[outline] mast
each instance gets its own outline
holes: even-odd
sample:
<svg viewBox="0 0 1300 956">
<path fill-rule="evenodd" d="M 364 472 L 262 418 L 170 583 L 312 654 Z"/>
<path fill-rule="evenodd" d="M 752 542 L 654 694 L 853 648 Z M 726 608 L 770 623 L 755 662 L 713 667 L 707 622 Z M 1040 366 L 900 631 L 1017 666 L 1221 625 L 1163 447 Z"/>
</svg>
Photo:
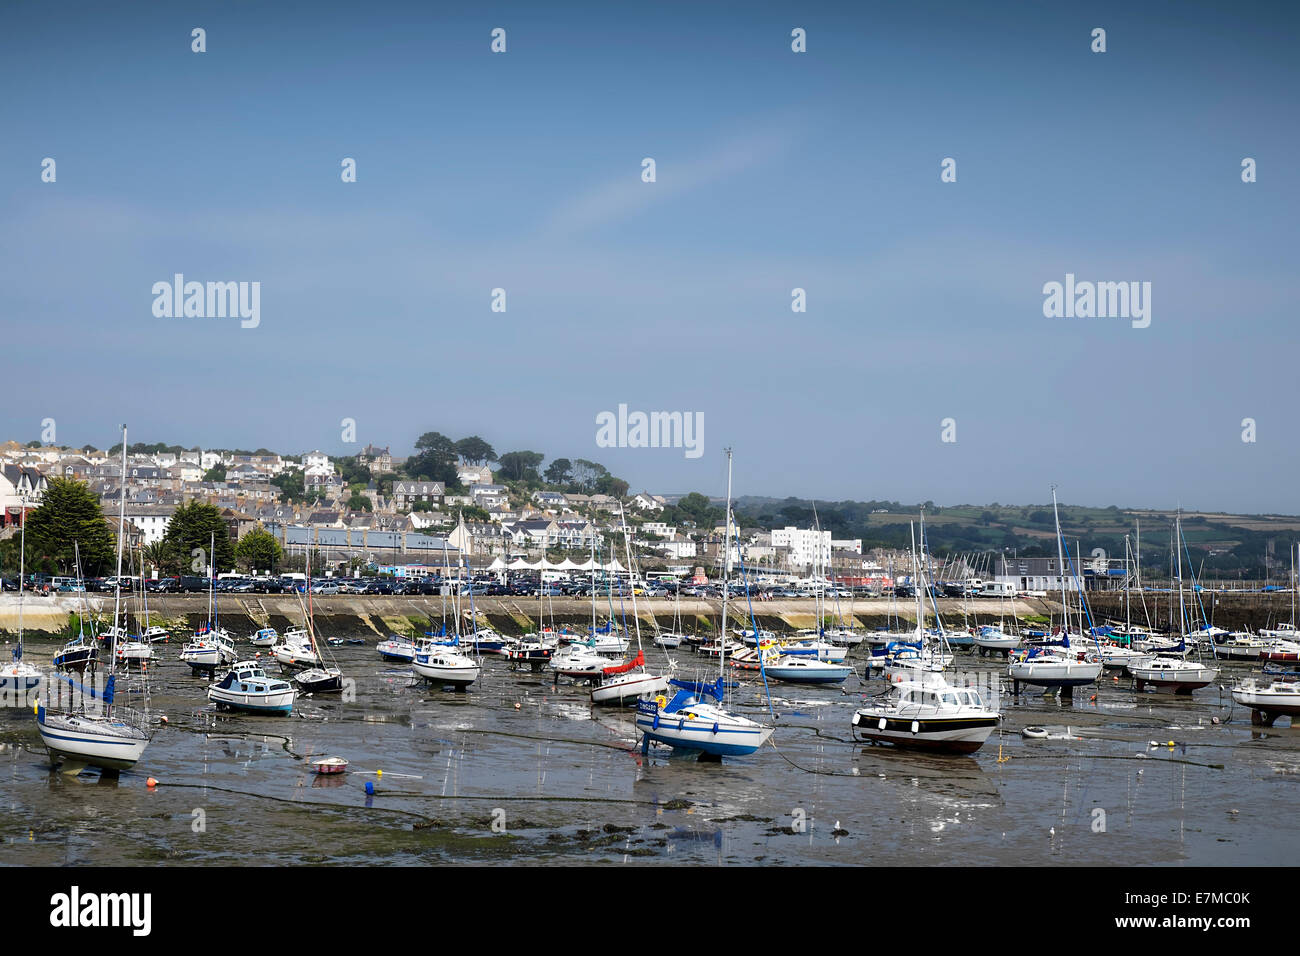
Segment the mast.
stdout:
<svg viewBox="0 0 1300 956">
<path fill-rule="evenodd" d="M 110 649 L 109 674 L 114 673 L 118 631 L 121 590 L 122 553 L 124 536 L 124 517 L 127 441 L 127 426 L 122 424 L 122 452 L 121 475 L 119 493 L 119 531 L 118 536 L 115 587 L 115 599 L 112 638 Z"/>
<path fill-rule="evenodd" d="M 1068 606 L 1066 600 L 1065 576 L 1064 572 L 1065 562 L 1059 518 L 1059 512 L 1057 503 L 1056 486 L 1052 485 L 1052 491 L 1054 515 L 1057 535 L 1058 555 L 1058 569 L 1060 576 L 1063 611 L 1062 622 L 1063 636 L 1068 642 Z"/>
<path fill-rule="evenodd" d="M 732 472 L 732 448 L 726 448 L 728 471 L 722 567 L 723 571 L 723 588 L 719 644 L 720 680 L 725 676 L 725 645 L 726 639 L 727 605 L 729 593 L 729 550 L 731 518 Z M 757 644 L 760 638 L 755 633 L 755 640 Z"/>
<path fill-rule="evenodd" d="M 18 657 L 22 658 L 22 576 L 26 574 L 27 567 L 25 561 L 27 554 L 27 495 L 18 498 L 18 510 L 22 517 L 22 527 L 18 533 Z M 1295 620 L 1295 616 L 1293 612 L 1290 619 Z M 78 571 L 82 563 L 78 562 Z M 73 547 L 78 544 L 74 540 Z"/>
<path fill-rule="evenodd" d="M 620 520 L 623 532 L 625 547 L 625 552 L 628 562 L 628 571 L 630 580 L 634 579 L 634 565 L 630 550 L 629 532 L 626 522 L 622 503 L 620 499 L 619 505 L 620 509 Z M 631 587 L 634 618 L 634 624 L 636 633 L 639 655 L 643 654 L 640 631 L 638 611 L 636 599 L 635 584 Z"/>
<path fill-rule="evenodd" d="M 1176 549 L 1178 591 L 1179 601 L 1179 626 L 1181 634 L 1186 632 L 1186 621 L 1184 603 L 1183 586 L 1181 575 L 1181 549 Z M 1180 509 L 1176 517 L 1175 533 L 1176 539 L 1181 538 L 1181 511 Z"/>
</svg>

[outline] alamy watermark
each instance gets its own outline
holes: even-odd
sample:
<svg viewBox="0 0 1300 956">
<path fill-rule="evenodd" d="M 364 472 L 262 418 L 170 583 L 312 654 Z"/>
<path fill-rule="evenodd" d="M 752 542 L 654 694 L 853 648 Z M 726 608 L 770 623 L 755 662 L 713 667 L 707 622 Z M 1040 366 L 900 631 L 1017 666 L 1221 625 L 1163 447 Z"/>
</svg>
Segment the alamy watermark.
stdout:
<svg viewBox="0 0 1300 956">
<path fill-rule="evenodd" d="M 1131 318 L 1132 328 L 1147 328 L 1151 321 L 1151 281 L 1109 282 L 1075 281 L 1075 275 L 1067 272 L 1064 284 L 1054 281 L 1045 283 L 1042 289 L 1044 295 L 1043 314 L 1049 318 Z"/>
<path fill-rule="evenodd" d="M 155 297 L 152 309 L 154 317 L 164 318 L 181 317 L 213 318 L 240 317 L 242 328 L 256 328 L 260 323 L 260 281 L 197 282 L 193 281 L 186 282 L 182 273 L 176 273 L 171 283 L 160 281 L 153 284 L 152 293 Z"/>
<path fill-rule="evenodd" d="M 698 459 L 703 453 L 703 412 L 656 411 L 652 412 L 633 411 L 629 413 L 627 404 L 619 404 L 617 413 L 603 410 L 596 415 L 595 422 L 597 426 L 596 445 L 602 448 L 683 448 L 687 459 Z"/>
</svg>

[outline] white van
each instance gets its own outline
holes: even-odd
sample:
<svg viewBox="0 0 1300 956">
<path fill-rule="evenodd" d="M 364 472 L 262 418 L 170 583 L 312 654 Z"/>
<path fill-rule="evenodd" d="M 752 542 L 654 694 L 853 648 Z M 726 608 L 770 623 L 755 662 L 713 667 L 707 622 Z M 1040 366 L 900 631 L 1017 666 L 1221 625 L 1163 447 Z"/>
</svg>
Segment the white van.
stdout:
<svg viewBox="0 0 1300 956">
<path fill-rule="evenodd" d="M 983 582 L 979 592 L 981 596 L 998 597 L 1014 597 L 1016 593 L 1016 588 L 1014 584 L 1010 582 L 996 581 L 988 581 Z"/>
</svg>

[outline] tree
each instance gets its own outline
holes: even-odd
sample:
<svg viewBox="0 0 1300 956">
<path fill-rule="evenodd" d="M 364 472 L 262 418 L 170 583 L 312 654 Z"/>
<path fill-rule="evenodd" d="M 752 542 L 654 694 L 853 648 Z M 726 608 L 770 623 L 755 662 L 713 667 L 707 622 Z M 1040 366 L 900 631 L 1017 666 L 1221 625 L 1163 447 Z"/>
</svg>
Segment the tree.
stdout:
<svg viewBox="0 0 1300 956">
<path fill-rule="evenodd" d="M 597 492 L 621 499 L 627 495 L 629 488 L 628 482 L 622 479 L 613 476 L 608 473 L 600 478 L 602 479 L 597 483 Z"/>
<path fill-rule="evenodd" d="M 417 453 L 406 461 L 406 471 L 408 476 L 416 480 L 439 481 L 446 487 L 458 486 L 456 442 L 437 432 L 429 432 L 420 436 L 415 443 Z"/>
<path fill-rule="evenodd" d="M 225 481 L 227 473 L 226 465 L 219 463 L 206 471 L 203 477 L 203 481 Z"/>
<path fill-rule="evenodd" d="M 114 530 L 116 522 L 110 526 L 97 498 L 86 484 L 72 479 L 54 478 L 49 480 L 41 505 L 27 514 L 26 542 L 29 559 L 50 561 L 63 573 L 70 574 L 75 571 L 75 544 L 79 546 L 82 572 L 91 577 L 107 569 L 115 559 L 116 546 Z"/>
<path fill-rule="evenodd" d="M 595 462 L 583 459 L 575 459 L 572 464 L 571 471 L 572 481 L 586 493 L 595 490 L 597 483 L 602 476 L 608 475 L 607 468 Z"/>
<path fill-rule="evenodd" d="M 306 500 L 306 494 L 304 472 L 300 469 L 288 469 L 272 477 L 269 482 L 279 489 L 281 499 L 288 503 Z"/>
<path fill-rule="evenodd" d="M 358 483 L 364 485 L 369 483 L 372 479 L 371 470 L 366 466 L 358 464 L 355 456 L 338 460 L 337 465 L 344 484 L 351 484 Z"/>
<path fill-rule="evenodd" d="M 478 436 L 471 436 L 457 441 L 454 446 L 457 453 L 468 464 L 481 465 L 487 462 L 496 460 L 496 454 L 491 445 Z"/>
<path fill-rule="evenodd" d="M 723 517 L 723 508 L 712 505 L 707 496 L 697 492 L 691 492 L 677 502 L 677 509 L 684 514 L 700 528 L 712 528 L 717 520 Z"/>
<path fill-rule="evenodd" d="M 499 457 L 498 461 L 502 475 L 505 479 L 518 481 L 533 480 L 537 478 L 537 468 L 545 458 L 544 454 L 531 451 L 517 451 L 507 453 Z"/>
<path fill-rule="evenodd" d="M 159 575 L 172 571 L 175 563 L 174 556 L 165 541 L 161 540 L 144 546 L 141 550 L 141 557 L 144 564 L 157 568 Z"/>
<path fill-rule="evenodd" d="M 259 525 L 245 534 L 235 546 L 235 556 L 239 563 L 245 570 L 254 572 L 260 569 L 273 570 L 283 557 L 282 549 L 277 539 Z"/>
<path fill-rule="evenodd" d="M 229 529 L 219 510 L 213 505 L 195 500 L 178 507 L 168 524 L 164 540 L 175 558 L 193 573 L 206 573 L 206 565 L 211 564 L 218 569 L 234 567 L 234 548 L 230 539 Z M 214 546 L 215 556 L 210 552 Z"/>
<path fill-rule="evenodd" d="M 545 469 L 544 476 L 545 480 L 551 484 L 563 486 L 571 482 L 573 465 L 568 458 L 557 458 Z"/>
<path fill-rule="evenodd" d="M 346 506 L 349 510 L 369 512 L 373 510 L 373 505 L 370 499 L 364 495 L 361 491 L 358 490 L 353 492 L 346 502 Z"/>
</svg>

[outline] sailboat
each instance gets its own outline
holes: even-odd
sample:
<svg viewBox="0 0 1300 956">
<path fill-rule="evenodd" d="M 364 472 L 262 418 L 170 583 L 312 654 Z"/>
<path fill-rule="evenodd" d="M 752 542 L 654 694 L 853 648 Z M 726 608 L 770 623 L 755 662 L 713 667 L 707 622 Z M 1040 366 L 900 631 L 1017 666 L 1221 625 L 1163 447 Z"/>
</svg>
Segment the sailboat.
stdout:
<svg viewBox="0 0 1300 956">
<path fill-rule="evenodd" d="M 81 606 L 81 612 L 78 616 L 78 636 L 65 644 L 53 657 L 52 664 L 56 671 L 73 671 L 84 672 L 95 664 L 98 658 L 98 650 L 94 638 L 95 623 L 91 620 L 91 635 L 89 640 L 85 633 L 85 623 L 89 615 L 85 590 L 82 581 L 79 557 L 79 542 L 74 541 L 74 561 L 78 582 Z"/>
<path fill-rule="evenodd" d="M 197 629 L 192 639 L 183 646 L 179 659 L 190 666 L 194 674 L 204 673 L 211 674 L 220 663 L 233 663 L 238 660 L 238 654 L 228 632 L 219 627 L 215 597 L 216 564 L 215 545 L 215 532 L 211 532 L 210 536 L 209 619 Z"/>
<path fill-rule="evenodd" d="M 18 636 L 11 662 L 0 667 L 0 706 L 27 706 L 34 696 L 38 696 L 44 677 L 39 669 L 23 660 L 23 619 L 24 595 L 26 498 L 22 502 L 20 542 L 19 603 Z"/>
<path fill-rule="evenodd" d="M 600 685 L 591 689 L 591 699 L 594 704 L 613 704 L 620 705 L 635 701 L 645 695 L 653 695 L 668 690 L 668 676 L 654 674 L 647 670 L 644 651 L 641 645 L 640 622 L 637 605 L 636 589 L 632 587 L 633 618 L 638 649 L 636 657 L 625 663 L 604 667 Z M 637 571 L 630 550 L 630 537 L 621 501 L 619 506 L 629 575 L 634 581 Z"/>
<path fill-rule="evenodd" d="M 1190 694 L 1193 690 L 1207 686 L 1219 676 L 1219 670 L 1172 654 L 1156 656 L 1151 660 L 1130 664 L 1129 671 L 1135 679 L 1137 691 L 1143 691 L 1148 684 L 1180 694 Z M 1177 583 L 1179 603 L 1180 629 L 1185 632 L 1187 619 L 1183 595 L 1182 568 L 1182 551 L 1180 547 L 1177 554 Z M 1186 547 L 1181 530 L 1181 513 L 1176 518 L 1176 540 Z M 1181 642 L 1174 650 L 1180 653 L 1186 653 L 1186 642 Z M 1193 571 L 1193 587 L 1196 578 Z"/>
<path fill-rule="evenodd" d="M 150 642 L 141 635 L 131 635 L 125 626 L 126 610 L 124 605 L 123 612 L 123 624 L 119 629 L 115 620 L 114 625 L 120 636 L 117 642 L 117 658 L 125 667 L 134 664 L 143 665 L 153 659 L 154 653 Z M 140 575 L 140 599 L 146 628 L 148 625 L 148 611 L 144 575 Z"/>
<path fill-rule="evenodd" d="M 772 736 L 773 729 L 725 709 L 725 643 L 719 653 L 719 677 L 712 683 L 669 680 L 678 690 L 670 701 L 661 695 L 637 700 L 636 728 L 643 733 L 642 752 L 646 753 L 652 739 L 683 751 L 697 751 L 710 758 L 753 754 Z M 731 530 L 732 452 L 727 448 L 728 480 L 726 507 L 726 532 L 724 536 L 722 561 L 723 573 L 722 614 L 719 635 L 726 635 L 727 600 L 730 589 L 729 579 Z"/>
<path fill-rule="evenodd" d="M 668 649 L 676 649 L 686 640 L 686 636 L 682 631 L 680 612 L 681 583 L 679 580 L 675 591 L 673 620 L 671 629 L 667 631 L 657 630 L 654 642 L 657 646 Z"/>
<path fill-rule="evenodd" d="M 37 725 L 43 742 L 54 763 L 66 762 L 66 772 L 78 772 L 85 766 L 96 766 L 105 770 L 129 769 L 137 763 L 151 739 L 148 716 L 116 703 L 115 648 L 110 646 L 108 676 L 101 699 L 94 689 L 83 687 L 68 677 L 61 677 L 82 694 L 79 706 L 54 709 L 37 704 Z M 121 599 L 121 576 L 123 543 L 125 526 L 124 513 L 126 478 L 127 428 L 122 425 L 122 460 L 114 618 L 116 622 Z M 92 700 L 102 699 L 102 705 L 91 706 L 86 695 Z"/>
<path fill-rule="evenodd" d="M 1071 650 L 1069 632 L 1069 609 L 1065 585 L 1066 563 L 1060 526 L 1055 485 L 1052 491 L 1057 539 L 1063 614 L 1059 641 L 1053 642 L 1060 650 L 1047 650 L 1043 647 L 1032 647 L 1012 654 L 1008 666 L 1008 676 L 1013 680 L 1013 692 L 1018 694 L 1021 683 L 1052 689 L 1061 688 L 1067 695 L 1074 686 L 1081 686 L 1094 682 L 1101 673 L 1102 662 L 1087 660 L 1085 654 Z M 1080 603 L 1086 608 L 1080 583 Z"/>
<path fill-rule="evenodd" d="M 292 663 L 288 666 L 306 666 L 291 678 L 303 691 L 312 693 L 341 691 L 343 687 L 343 679 L 340 667 L 325 662 L 323 653 L 314 633 L 314 615 L 311 596 L 310 552 L 307 554 L 307 582 L 306 586 L 307 604 L 304 613 L 308 654 L 299 653 L 296 665 Z"/>
<path fill-rule="evenodd" d="M 459 618 L 456 637 L 452 643 L 435 643 L 431 637 L 425 638 L 418 646 L 412 662 L 413 672 L 427 681 L 451 686 L 460 691 L 479 678 L 482 668 L 480 661 L 459 651 Z M 477 620 L 472 587 L 470 591 L 471 607 L 470 612 L 472 620 Z M 462 563 L 468 573 L 468 564 L 462 556 Z"/>
</svg>

